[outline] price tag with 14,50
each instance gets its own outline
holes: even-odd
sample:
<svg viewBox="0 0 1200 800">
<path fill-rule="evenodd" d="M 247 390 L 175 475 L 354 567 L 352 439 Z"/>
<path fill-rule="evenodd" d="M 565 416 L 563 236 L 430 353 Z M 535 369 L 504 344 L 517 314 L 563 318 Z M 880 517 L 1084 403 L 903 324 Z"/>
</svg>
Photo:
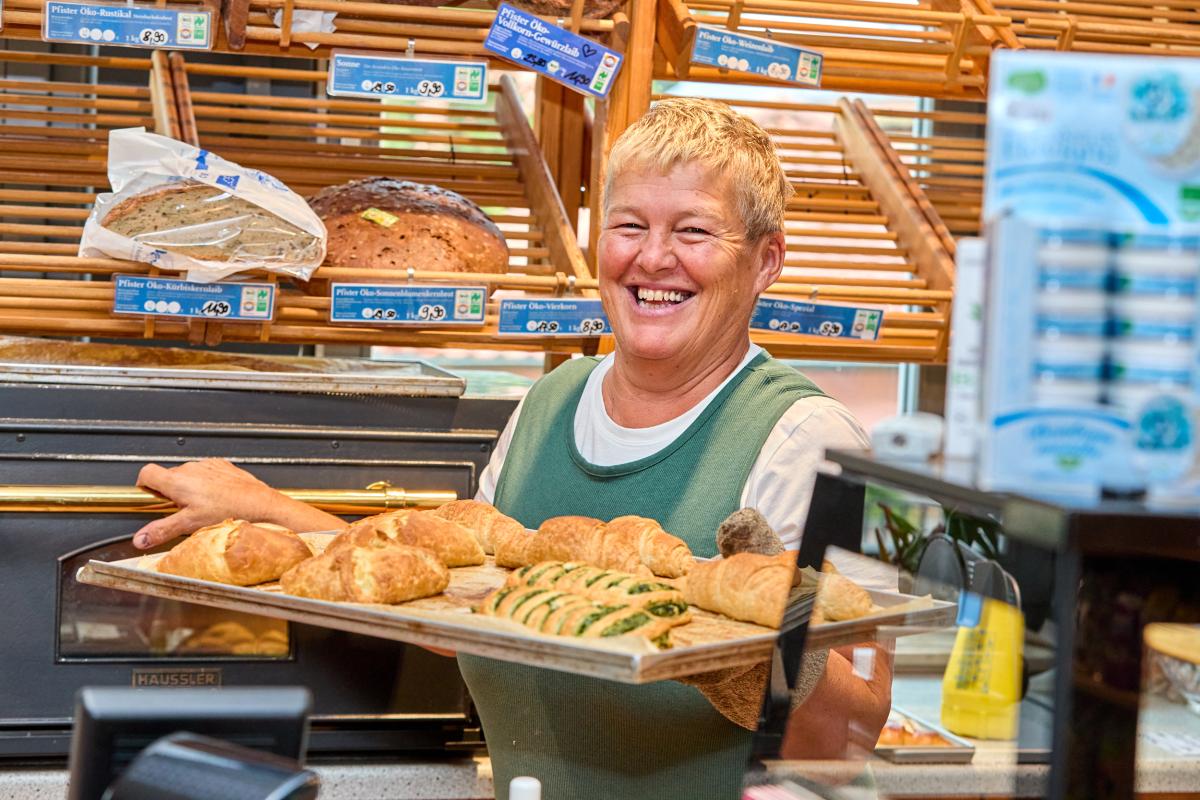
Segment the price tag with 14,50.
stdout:
<svg viewBox="0 0 1200 800">
<path fill-rule="evenodd" d="M 487 289 L 483 286 L 441 286 L 398 284 L 365 284 L 333 283 L 331 289 L 330 322 L 376 325 L 470 325 L 481 326 L 485 320 Z"/>
<path fill-rule="evenodd" d="M 52 2 L 45 3 L 42 37 L 45 41 L 91 44 L 105 44 L 138 47 L 207 50 L 212 46 L 212 12 L 206 9 L 174 9 L 143 5 L 104 5 L 76 2 Z"/>
<path fill-rule="evenodd" d="M 483 45 L 486 50 L 582 93 L 602 98 L 607 96 L 622 62 L 622 55 L 592 40 L 545 22 L 536 16 L 501 3 Z"/>
<path fill-rule="evenodd" d="M 811 303 L 777 298 L 761 297 L 757 303 L 750 324 L 750 328 L 776 332 L 873 341 L 877 339 L 883 319 L 882 309 Z"/>
<path fill-rule="evenodd" d="M 535 300 L 533 299 L 503 299 L 500 304 L 499 334 L 509 336 L 599 336 L 612 331 L 599 299 L 580 299 L 552 298 Z"/>
<path fill-rule="evenodd" d="M 236 321 L 264 322 L 272 319 L 274 308 L 275 288 L 274 284 L 230 282 L 203 283 L 179 279 L 126 275 L 115 275 L 113 313 L 186 318 L 209 318 Z"/>
<path fill-rule="evenodd" d="M 385 56 L 335 51 L 330 59 L 326 93 L 332 96 L 372 97 L 389 97 L 410 100 L 445 100 L 470 103 L 483 103 L 487 97 L 487 63 L 480 61 L 458 61 Z"/>
<path fill-rule="evenodd" d="M 809 87 L 819 87 L 821 79 L 823 60 L 822 54 L 773 40 L 750 36 L 720 28 L 701 25 L 697 27 L 691 57 L 691 63 L 743 72 Z"/>
</svg>

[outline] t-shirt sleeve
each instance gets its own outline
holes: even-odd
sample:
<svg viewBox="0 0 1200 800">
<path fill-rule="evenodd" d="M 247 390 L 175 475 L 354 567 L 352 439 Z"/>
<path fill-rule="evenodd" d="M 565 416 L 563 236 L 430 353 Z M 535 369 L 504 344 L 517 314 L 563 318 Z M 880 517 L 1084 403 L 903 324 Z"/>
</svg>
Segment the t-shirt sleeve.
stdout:
<svg viewBox="0 0 1200 800">
<path fill-rule="evenodd" d="M 827 396 L 800 399 L 787 410 L 768 436 L 748 477 L 742 496 L 742 506 L 756 508 L 766 519 L 788 549 L 798 549 L 802 535 L 815 479 L 827 449 L 861 449 L 869 446 L 869 439 L 861 424 L 843 404 Z"/>
<path fill-rule="evenodd" d="M 497 442 L 490 459 L 480 477 L 477 492 L 474 499 L 492 504 L 502 467 L 511 443 L 518 418 L 524 403 L 523 397 L 509 419 Z"/>
</svg>

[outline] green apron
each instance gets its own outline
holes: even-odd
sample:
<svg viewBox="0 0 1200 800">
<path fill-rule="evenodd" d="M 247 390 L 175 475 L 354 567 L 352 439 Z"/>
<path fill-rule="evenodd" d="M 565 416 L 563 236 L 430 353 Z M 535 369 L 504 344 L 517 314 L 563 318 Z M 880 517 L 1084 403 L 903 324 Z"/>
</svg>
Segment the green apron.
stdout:
<svg viewBox="0 0 1200 800">
<path fill-rule="evenodd" d="M 753 734 L 724 719 L 695 688 L 671 681 L 635 686 L 461 654 L 458 661 L 479 713 L 492 762 L 498 799 L 506 800 L 509 780 L 522 774 L 541 779 L 545 800 L 671 800 L 733 799 L 739 797 Z M 661 452 L 626 465 L 598 466 L 584 461 L 574 442 L 574 413 L 596 359 L 573 359 L 539 381 L 527 395 L 493 498 L 497 508 L 533 529 L 552 516 L 575 514 L 607 519 L 630 513 L 658 520 L 666 530 L 685 540 L 696 556 L 716 556 L 715 530 L 739 505 L 742 490 L 762 446 L 777 421 L 796 400 L 822 393 L 808 379 L 763 353 L 757 356 L 732 379 L 687 430 Z"/>
</svg>

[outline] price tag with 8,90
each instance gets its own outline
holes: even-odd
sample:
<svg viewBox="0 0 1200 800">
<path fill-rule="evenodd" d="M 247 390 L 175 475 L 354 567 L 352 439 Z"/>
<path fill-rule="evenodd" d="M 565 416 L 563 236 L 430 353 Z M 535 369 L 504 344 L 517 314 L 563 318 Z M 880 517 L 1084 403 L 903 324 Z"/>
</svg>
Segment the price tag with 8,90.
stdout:
<svg viewBox="0 0 1200 800">
<path fill-rule="evenodd" d="M 204 318 L 237 321 L 265 322 L 271 320 L 274 310 L 275 288 L 274 284 L 229 282 L 203 283 L 178 279 L 125 275 L 115 275 L 113 313 L 185 318 Z"/>
<path fill-rule="evenodd" d="M 76 2 L 57 2 L 53 0 L 45 4 L 42 37 L 46 42 L 62 42 L 98 45 L 103 44 L 135 47 L 207 50 L 212 46 L 211 26 L 212 11 L 202 8 L 164 8 L 148 5 L 110 5 Z"/>
<path fill-rule="evenodd" d="M 610 327 L 599 299 L 573 299 L 559 298 L 536 300 L 515 298 L 502 300 L 500 306 L 499 334 L 510 336 L 599 336 L 610 332 Z"/>
</svg>

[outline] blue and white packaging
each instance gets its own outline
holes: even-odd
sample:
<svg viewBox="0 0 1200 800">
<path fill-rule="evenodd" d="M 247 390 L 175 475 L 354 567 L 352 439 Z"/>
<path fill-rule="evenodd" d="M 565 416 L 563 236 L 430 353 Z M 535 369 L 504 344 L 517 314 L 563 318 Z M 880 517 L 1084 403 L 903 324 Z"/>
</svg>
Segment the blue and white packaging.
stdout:
<svg viewBox="0 0 1200 800">
<path fill-rule="evenodd" d="M 239 272 L 258 269 L 307 280 L 324 259 L 327 235 L 323 222 L 302 198 L 269 174 L 236 165 L 208 151 L 137 128 L 110 130 L 108 149 L 108 176 L 113 192 L 98 195 L 84 227 L 78 254 L 83 257 L 105 256 L 149 263 L 164 269 L 186 271 L 187 279 L 204 282 L 219 280 Z M 129 198 L 191 184 L 205 184 L 261 208 L 303 233 L 281 226 L 276 235 L 283 241 L 294 236 L 295 246 L 236 252 L 224 261 L 198 259 L 165 247 L 176 242 L 181 248 L 214 241 L 224 241 L 236 234 L 243 223 L 239 218 L 218 219 L 206 224 L 175 228 L 167 227 L 130 238 L 103 227 L 102 221 L 113 208 Z"/>
<path fill-rule="evenodd" d="M 373 98 L 389 98 L 418 101 L 436 100 L 463 103 L 484 103 L 487 98 L 487 63 L 483 61 L 459 61 L 403 57 L 351 52 L 335 51 L 330 59 L 326 89 L 328 95 Z"/>
<path fill-rule="evenodd" d="M 621 54 L 593 40 L 582 37 L 505 3 L 501 3 L 483 45 L 488 51 L 577 91 L 601 98 L 607 97 L 623 61 Z"/>
<path fill-rule="evenodd" d="M 208 50 L 212 47 L 212 11 L 198 6 L 193 8 L 168 8 L 149 5 L 87 3 L 83 2 L 52 2 L 45 3 L 42 37 L 45 41 L 102 45 L 116 45 L 133 47 Z"/>
<path fill-rule="evenodd" d="M 717 27 L 698 25 L 690 57 L 691 63 L 743 72 L 812 88 L 820 87 L 824 57 L 821 53 L 774 40 L 751 36 Z"/>
</svg>

